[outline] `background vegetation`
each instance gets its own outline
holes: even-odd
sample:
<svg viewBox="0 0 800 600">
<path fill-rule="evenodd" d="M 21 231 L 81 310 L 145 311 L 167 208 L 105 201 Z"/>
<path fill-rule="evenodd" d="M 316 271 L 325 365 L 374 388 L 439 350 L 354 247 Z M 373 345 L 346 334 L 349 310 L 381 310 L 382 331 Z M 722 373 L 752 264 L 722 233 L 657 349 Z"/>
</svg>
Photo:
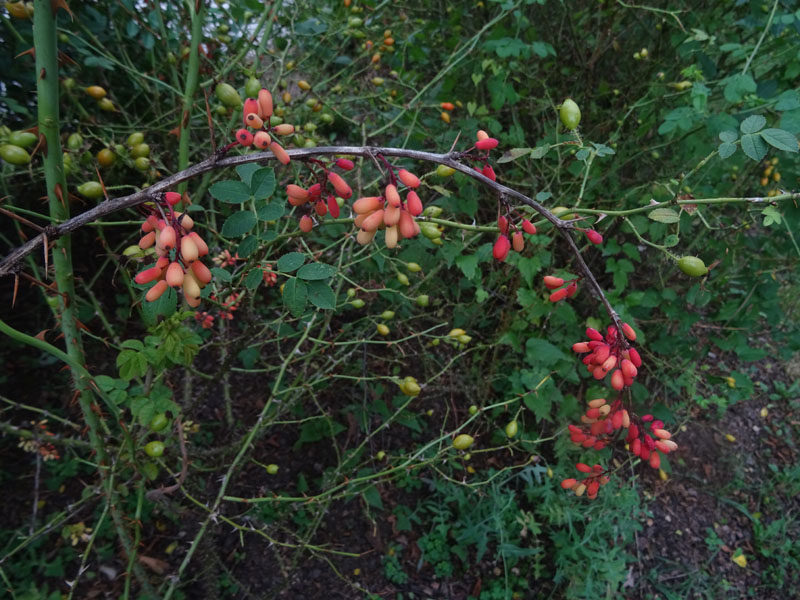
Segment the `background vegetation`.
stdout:
<svg viewBox="0 0 800 600">
<path fill-rule="evenodd" d="M 302 237 L 282 189 L 308 175 L 299 161 L 212 170 L 179 186 L 192 199 L 188 210 L 211 248 L 215 277 L 198 312 L 185 310 L 174 292 L 151 304 L 132 278 L 147 261 L 124 250 L 138 241 L 140 218 L 131 208 L 59 238 L 46 263 L 40 250 L 22 260 L 20 277 L 3 277 L 0 388 L 4 500 L 0 528 L 0 577 L 10 598 L 475 598 L 779 598 L 800 584 L 798 429 L 798 232 L 796 135 L 800 132 L 800 7 L 794 0 L 644 3 L 515 1 L 455 2 L 323 1 L 202 3 L 69 2 L 48 34 L 50 1 L 31 6 L 9 5 L 3 13 L 0 100 L 4 143 L 27 149 L 31 162 L 3 151 L 0 239 L 4 255 L 35 234 L 110 197 L 126 196 L 204 159 L 233 138 L 242 112 L 214 90 L 227 82 L 244 98 L 263 86 L 273 90 L 278 116 L 299 127 L 289 146 L 373 145 L 443 152 L 467 148 L 481 128 L 500 140 L 497 180 L 545 204 L 586 218 L 606 239 L 600 248 L 579 240 L 586 260 L 622 317 L 636 325 L 645 366 L 632 390 L 637 409 L 665 420 L 681 448 L 658 472 L 634 461 L 614 463 L 615 475 L 594 503 L 565 492 L 558 486 L 578 462 L 606 462 L 608 450 L 587 453 L 571 445 L 564 431 L 588 399 L 606 396 L 607 388 L 586 377 L 570 348 L 587 326 L 605 327 L 608 318 L 585 286 L 569 303 L 550 304 L 541 276 L 578 274 L 569 250 L 544 220 L 523 251 L 502 264 L 492 260 L 497 204 L 492 192 L 465 174 L 442 178 L 435 165 L 396 160 L 423 178 L 422 202 L 440 208 L 441 243 L 422 236 L 391 252 L 380 242 L 358 247 L 349 222 L 324 221 Z M 381 171 L 362 158 L 349 178 L 357 196 L 378 193 Z M 557 107 L 569 96 L 584 112 L 577 136 L 559 126 Z M 690 278 L 679 271 L 672 256 L 697 255 L 712 267 L 707 277 Z M 243 207 L 226 201 L 213 185 L 233 179 L 252 187 Z M 302 277 L 301 264 L 331 264 L 324 277 Z M 477 441 L 465 452 L 451 447 L 456 433 L 469 433 Z M 257 216 L 247 229 L 228 219 L 243 208 Z M 400 385 L 413 376 L 423 390 L 409 397 Z M 47 142 L 15 133 L 38 125 Z M 652 200 L 676 202 L 662 213 L 647 209 Z M 308 280 L 308 299 L 285 292 Z M 165 443 L 163 455 L 143 450 L 153 440 Z M 100 101 L 86 92 L 91 85 L 108 91 Z M 169 422 L 162 430 L 150 422 L 161 413 Z M 504 433 L 510 420 L 519 423 L 516 437 Z M 461 342 L 447 334 L 456 327 L 466 330 Z"/>
</svg>

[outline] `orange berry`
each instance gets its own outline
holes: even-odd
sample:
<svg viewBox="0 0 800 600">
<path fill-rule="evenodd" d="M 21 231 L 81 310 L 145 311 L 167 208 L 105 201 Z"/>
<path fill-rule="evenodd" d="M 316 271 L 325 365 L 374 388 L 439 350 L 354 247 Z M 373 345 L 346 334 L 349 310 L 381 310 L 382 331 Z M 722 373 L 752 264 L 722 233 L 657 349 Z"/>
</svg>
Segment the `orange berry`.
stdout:
<svg viewBox="0 0 800 600">
<path fill-rule="evenodd" d="M 379 197 L 364 197 L 357 200 L 353 203 L 353 211 L 359 214 L 365 214 L 376 210 L 381 206 L 381 202 Z"/>
<path fill-rule="evenodd" d="M 194 242 L 198 249 L 198 257 L 202 257 L 207 255 L 209 251 L 208 247 L 204 240 L 195 232 L 191 232 L 187 235 Z"/>
<path fill-rule="evenodd" d="M 263 131 L 259 131 L 254 135 L 253 144 L 256 148 L 264 150 L 268 148 L 271 142 L 271 137 L 267 132 Z"/>
<path fill-rule="evenodd" d="M 408 171 L 404 169 L 400 169 L 397 174 L 398 179 L 407 186 L 412 188 L 416 188 L 420 186 L 420 181 L 418 177 Z"/>
<path fill-rule="evenodd" d="M 295 129 L 293 125 L 289 124 L 281 124 L 273 127 L 273 131 L 278 135 L 289 135 L 294 133 Z"/>
<path fill-rule="evenodd" d="M 419 216 L 423 211 L 423 206 L 421 201 L 419 197 L 415 191 L 412 190 L 407 193 L 406 199 L 406 206 L 408 210 L 412 216 Z"/>
<path fill-rule="evenodd" d="M 150 232 L 143 236 L 140 240 L 138 245 L 140 249 L 146 249 L 151 247 L 155 243 L 155 239 L 156 235 L 154 231 L 150 231 Z"/>
<path fill-rule="evenodd" d="M 442 102 L 441 104 L 440 102 L 440 107 L 444 110 L 450 111 L 454 110 L 455 107 L 453 103 L 449 102 Z"/>
<path fill-rule="evenodd" d="M 169 287 L 167 282 L 163 280 L 157 282 L 154 286 L 149 289 L 145 296 L 146 301 L 152 302 L 160 298 L 167 289 Z"/>
<path fill-rule="evenodd" d="M 258 97 L 259 116 L 263 119 L 269 119 L 273 113 L 273 100 L 270 91 L 266 89 L 260 89 Z"/>
<path fill-rule="evenodd" d="M 313 227 L 313 221 L 309 215 L 303 215 L 300 220 L 299 228 L 302 232 L 307 233 L 311 231 Z"/>
<path fill-rule="evenodd" d="M 270 149 L 273 153 L 279 162 L 286 166 L 290 161 L 290 157 L 288 154 L 280 145 L 273 141 L 269 146 Z"/>
<path fill-rule="evenodd" d="M 184 275 L 183 267 L 177 262 L 172 262 L 167 268 L 165 276 L 166 283 L 171 287 L 181 287 L 183 283 Z"/>
<path fill-rule="evenodd" d="M 199 260 L 192 263 L 190 268 L 195 278 L 201 286 L 207 285 L 212 279 L 212 272 Z"/>
<path fill-rule="evenodd" d="M 328 172 L 328 179 L 333 186 L 337 194 L 346 200 L 352 196 L 352 191 L 350 187 L 341 176 L 333 172 Z"/>
<path fill-rule="evenodd" d="M 193 239 L 189 236 L 184 236 L 181 240 L 180 244 L 181 256 L 185 263 L 190 263 L 196 261 L 199 256 L 199 250 Z"/>
<path fill-rule="evenodd" d="M 385 193 L 384 194 L 388 203 L 396 207 L 401 206 L 401 200 L 398 192 L 396 186 L 392 184 L 388 184 L 385 189 Z"/>
<path fill-rule="evenodd" d="M 250 114 L 254 114 L 259 117 L 260 109 L 257 99 L 249 98 L 244 101 L 243 110 L 243 120 L 244 124 L 249 125 L 248 118 Z"/>
<path fill-rule="evenodd" d="M 449 113 L 445 111 L 444 111 L 442 112 L 441 112 L 440 116 L 443 121 L 448 124 L 451 122 L 451 118 Z"/>
<path fill-rule="evenodd" d="M 512 245 L 513 249 L 517 252 L 521 252 L 524 247 L 524 241 L 522 232 L 518 231 L 513 234 L 512 239 Z"/>
</svg>

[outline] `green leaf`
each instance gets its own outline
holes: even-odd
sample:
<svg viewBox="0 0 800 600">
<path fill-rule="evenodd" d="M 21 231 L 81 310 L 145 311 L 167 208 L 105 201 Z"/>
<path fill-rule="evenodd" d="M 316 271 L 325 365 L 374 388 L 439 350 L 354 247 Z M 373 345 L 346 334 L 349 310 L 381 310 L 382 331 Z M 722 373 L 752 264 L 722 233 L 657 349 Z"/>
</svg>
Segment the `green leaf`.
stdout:
<svg viewBox="0 0 800 600">
<path fill-rule="evenodd" d="M 336 267 L 322 263 L 309 263 L 300 268 L 297 274 L 298 277 L 304 280 L 323 280 L 332 277 L 336 272 Z"/>
<path fill-rule="evenodd" d="M 540 159 L 544 157 L 548 152 L 550 148 L 550 144 L 543 144 L 545 145 L 540 145 L 536 147 L 531 151 L 530 155 L 532 159 Z"/>
<path fill-rule="evenodd" d="M 251 235 L 246 236 L 239 245 L 237 250 L 237 254 L 242 258 L 247 258 L 258 246 L 258 237 Z"/>
<path fill-rule="evenodd" d="M 778 149 L 794 153 L 798 152 L 798 141 L 794 134 L 786 130 L 774 128 L 769 128 L 760 132 L 761 137 L 770 145 Z"/>
<path fill-rule="evenodd" d="M 288 273 L 295 271 L 305 262 L 306 256 L 305 254 L 297 252 L 290 252 L 280 257 L 277 262 L 277 270 L 281 272 Z"/>
<path fill-rule="evenodd" d="M 523 400 L 526 407 L 533 412 L 537 420 L 538 421 L 547 420 L 551 420 L 550 415 L 552 404 L 552 399 L 548 393 L 540 389 L 540 390 L 530 392 L 523 397 Z"/>
<path fill-rule="evenodd" d="M 458 256 L 455 260 L 456 265 L 458 266 L 466 278 L 470 280 L 474 278 L 478 264 L 478 256 L 474 254 L 470 255 L 464 255 Z"/>
<path fill-rule="evenodd" d="M 764 226 L 769 226 L 773 224 L 781 224 L 782 217 L 779 211 L 775 207 L 769 206 L 762 210 L 762 216 L 764 216 Z"/>
<path fill-rule="evenodd" d="M 736 152 L 736 145 L 732 143 L 725 142 L 720 144 L 718 148 L 718 153 L 721 159 L 727 159 Z"/>
<path fill-rule="evenodd" d="M 329 284 L 324 281 L 316 280 L 318 281 L 311 281 L 307 284 L 308 290 L 308 298 L 312 304 L 318 308 L 328 310 L 335 309 L 336 305 L 336 298 L 334 292 Z"/>
<path fill-rule="evenodd" d="M 256 225 L 257 221 L 256 216 L 250 211 L 240 211 L 231 215 L 224 223 L 221 232 L 223 236 L 229 238 L 242 236 L 247 233 Z"/>
<path fill-rule="evenodd" d="M 531 148 L 512 148 L 504 153 L 496 162 L 500 164 L 512 161 L 522 157 L 531 153 Z"/>
<path fill-rule="evenodd" d="M 766 144 L 760 135 L 755 135 L 749 134 L 743 136 L 741 140 L 742 151 L 750 158 L 755 161 L 760 161 L 766 154 L 768 149 Z"/>
<path fill-rule="evenodd" d="M 671 247 L 676 246 L 679 242 L 679 236 L 675 234 L 670 234 L 663 240 L 663 245 L 666 247 Z"/>
<path fill-rule="evenodd" d="M 749 74 L 738 74 L 729 78 L 724 89 L 724 96 L 727 101 L 733 103 L 738 103 L 742 101 L 744 95 L 748 94 L 755 93 L 757 89 L 757 85 L 753 79 Z"/>
<path fill-rule="evenodd" d="M 213 276 L 223 282 L 230 282 L 232 279 L 232 274 L 228 271 L 224 269 L 216 267 L 210 269 Z"/>
<path fill-rule="evenodd" d="M 251 180 L 253 173 L 259 169 L 259 165 L 252 163 L 247 163 L 249 164 L 241 165 L 236 167 L 236 171 L 239 176 L 244 183 L 249 187 L 251 184 Z"/>
<path fill-rule="evenodd" d="M 266 221 L 274 221 L 285 215 L 285 207 L 281 204 L 277 202 L 257 207 L 257 216 L 259 220 Z"/>
<path fill-rule="evenodd" d="M 766 125 L 766 118 L 761 115 L 752 115 L 743 121 L 740 125 L 740 129 L 743 134 L 752 134 L 761 130 Z"/>
<path fill-rule="evenodd" d="M 526 342 L 526 360 L 529 364 L 550 366 L 563 359 L 567 358 L 564 353 L 551 343 L 544 339 L 531 337 Z"/>
<path fill-rule="evenodd" d="M 294 277 L 285 283 L 283 294 L 283 302 L 293 316 L 300 317 L 304 311 L 308 295 L 307 287 L 306 283 Z"/>
<path fill-rule="evenodd" d="M 119 370 L 120 377 L 125 380 L 130 380 L 138 376 L 140 377 L 146 375 L 148 364 L 145 355 L 141 352 L 133 350 L 123 350 L 117 357 L 116 364 Z"/>
<path fill-rule="evenodd" d="M 272 167 L 263 167 L 253 173 L 250 186 L 252 193 L 256 200 L 263 200 L 271 197 L 274 192 L 276 184 L 274 171 Z"/>
<path fill-rule="evenodd" d="M 209 191 L 213 197 L 220 201 L 232 204 L 240 204 L 249 200 L 251 195 L 249 187 L 244 183 L 240 181 L 230 180 L 225 180 L 213 184 L 209 189 Z"/>
<path fill-rule="evenodd" d="M 735 142 L 738 138 L 738 133 L 734 131 L 728 130 L 719 132 L 719 139 L 724 142 L 731 143 Z"/>
<path fill-rule="evenodd" d="M 670 208 L 658 208 L 648 213 L 648 217 L 652 220 L 663 223 L 674 223 L 680 220 L 678 213 L 674 210 Z"/>
<path fill-rule="evenodd" d="M 245 279 L 244 283 L 246 287 L 250 290 L 255 290 L 259 286 L 263 279 L 263 271 L 257 268 L 253 268 L 248 274 Z"/>
<path fill-rule="evenodd" d="M 779 95 L 774 108 L 778 111 L 786 111 L 800 108 L 800 95 L 797 90 L 787 90 Z"/>
</svg>

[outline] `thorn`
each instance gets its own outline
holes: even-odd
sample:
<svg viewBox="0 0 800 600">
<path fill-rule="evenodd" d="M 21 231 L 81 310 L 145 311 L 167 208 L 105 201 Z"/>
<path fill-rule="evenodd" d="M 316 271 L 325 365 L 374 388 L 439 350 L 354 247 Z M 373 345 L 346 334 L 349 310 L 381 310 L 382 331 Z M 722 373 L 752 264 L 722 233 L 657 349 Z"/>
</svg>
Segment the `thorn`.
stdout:
<svg viewBox="0 0 800 600">
<path fill-rule="evenodd" d="M 54 18 L 59 7 L 60 8 L 66 11 L 70 15 L 70 19 L 74 21 L 74 15 L 65 1 L 66 0 L 51 0 L 51 7 Z"/>
<path fill-rule="evenodd" d="M 32 46 L 30 49 L 23 52 L 15 56 L 15 59 L 23 56 L 27 54 L 30 54 L 34 59 L 35 57 L 35 50 Z"/>
<path fill-rule="evenodd" d="M 14 289 L 12 299 L 12 303 L 11 308 L 13 309 L 14 308 L 18 290 L 19 282 L 19 276 L 16 272 L 14 275 Z"/>
<path fill-rule="evenodd" d="M 42 233 L 43 239 L 44 264 L 45 266 L 45 280 L 48 276 L 49 266 L 49 244 L 47 234 L 44 232 Z"/>
</svg>

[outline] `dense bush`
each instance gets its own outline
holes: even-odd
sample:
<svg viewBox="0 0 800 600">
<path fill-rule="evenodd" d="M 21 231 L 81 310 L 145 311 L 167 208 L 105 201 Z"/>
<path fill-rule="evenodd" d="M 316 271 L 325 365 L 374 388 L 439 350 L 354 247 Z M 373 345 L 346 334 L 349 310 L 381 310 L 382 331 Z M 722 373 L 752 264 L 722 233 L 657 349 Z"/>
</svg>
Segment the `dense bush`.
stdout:
<svg viewBox="0 0 800 600">
<path fill-rule="evenodd" d="M 778 597 L 798 580 L 796 501 L 798 334 L 798 94 L 800 13 L 796 1 L 653 5 L 606 2 L 382 2 L 54 3 L 7 3 L 3 21 L 2 148 L 2 419 L 6 508 L 0 530 L 0 578 L 12 598 L 108 597 L 591 598 Z"/>
</svg>

